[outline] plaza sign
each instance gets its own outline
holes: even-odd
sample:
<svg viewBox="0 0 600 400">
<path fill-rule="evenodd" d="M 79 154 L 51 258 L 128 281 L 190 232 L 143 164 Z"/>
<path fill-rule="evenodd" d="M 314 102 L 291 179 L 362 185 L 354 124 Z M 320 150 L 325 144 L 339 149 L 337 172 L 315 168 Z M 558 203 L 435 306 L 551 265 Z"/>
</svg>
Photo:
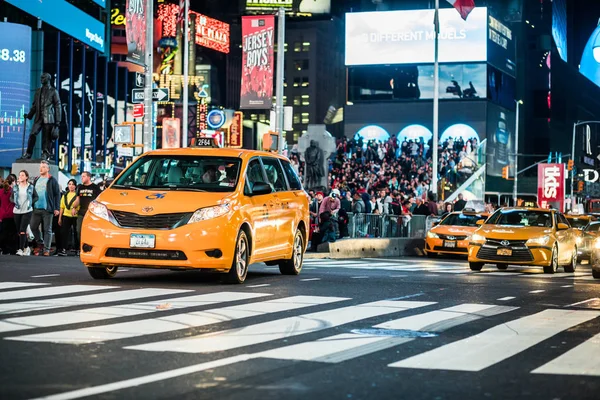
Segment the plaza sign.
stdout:
<svg viewBox="0 0 600 400">
<path fill-rule="evenodd" d="M 554 163 L 550 164 L 538 164 L 538 202 L 543 209 L 552 206 L 562 212 L 564 210 L 565 196 L 565 168 L 563 163 Z"/>
</svg>

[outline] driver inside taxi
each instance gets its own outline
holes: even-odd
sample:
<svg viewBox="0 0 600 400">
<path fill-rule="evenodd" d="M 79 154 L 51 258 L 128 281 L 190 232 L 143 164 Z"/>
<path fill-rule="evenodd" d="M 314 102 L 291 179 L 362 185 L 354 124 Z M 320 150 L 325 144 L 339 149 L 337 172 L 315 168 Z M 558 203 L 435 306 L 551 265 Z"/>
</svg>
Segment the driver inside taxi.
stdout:
<svg viewBox="0 0 600 400">
<path fill-rule="evenodd" d="M 202 175 L 202 179 L 203 183 L 213 183 L 217 181 L 217 170 L 215 166 L 208 166 L 206 172 Z"/>
</svg>

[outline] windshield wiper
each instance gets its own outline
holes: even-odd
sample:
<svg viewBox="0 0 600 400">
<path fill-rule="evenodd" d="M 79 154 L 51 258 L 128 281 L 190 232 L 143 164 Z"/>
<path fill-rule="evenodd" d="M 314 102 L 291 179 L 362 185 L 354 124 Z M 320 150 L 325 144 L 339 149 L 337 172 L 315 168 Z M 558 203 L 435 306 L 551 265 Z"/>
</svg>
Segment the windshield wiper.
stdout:
<svg viewBox="0 0 600 400">
<path fill-rule="evenodd" d="M 122 185 L 116 184 L 118 185 L 113 185 L 112 188 L 116 189 L 135 190 L 146 190 L 144 189 L 136 186 L 126 185 Z"/>
<path fill-rule="evenodd" d="M 172 186 L 168 186 L 169 191 L 170 190 L 174 190 L 179 191 L 179 190 L 184 191 L 206 192 L 209 192 L 206 190 L 197 188 L 189 187 Z"/>
</svg>

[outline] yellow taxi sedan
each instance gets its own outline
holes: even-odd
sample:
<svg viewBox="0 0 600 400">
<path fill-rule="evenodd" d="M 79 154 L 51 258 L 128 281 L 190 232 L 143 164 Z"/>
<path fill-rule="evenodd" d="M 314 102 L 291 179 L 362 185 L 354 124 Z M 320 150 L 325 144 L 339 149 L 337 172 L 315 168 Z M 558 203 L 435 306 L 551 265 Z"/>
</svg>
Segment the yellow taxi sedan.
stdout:
<svg viewBox="0 0 600 400">
<path fill-rule="evenodd" d="M 441 254 L 452 255 L 467 255 L 468 251 L 469 240 L 474 231 L 478 229 L 477 221 L 484 220 L 488 217 L 488 214 L 478 213 L 467 210 L 462 212 L 454 212 L 450 213 L 444 218 L 437 225 L 430 229 L 426 236 L 424 251 L 428 257 L 434 257 Z"/>
<path fill-rule="evenodd" d="M 503 270 L 509 265 L 541 266 L 545 273 L 551 274 L 557 271 L 560 265 L 564 267 L 565 272 L 574 272 L 576 268 L 578 255 L 577 248 L 576 235 L 563 214 L 554 210 L 527 208 L 504 208 L 497 211 L 478 229 L 474 232 L 469 243 L 468 254 L 469 268 L 474 271 L 480 271 L 485 264 L 490 263 L 496 264 L 497 268 Z"/>
<path fill-rule="evenodd" d="M 232 149 L 200 147 L 209 144 L 199 140 L 196 148 L 155 150 L 144 154 L 120 174 L 111 186 L 92 202 L 82 224 L 80 257 L 93 279 L 113 278 L 119 266 L 184 270 L 200 269 L 225 273 L 230 283 L 244 283 L 250 264 L 261 262 L 278 265 L 282 274 L 295 276 L 301 272 L 309 224 L 308 196 L 289 161 L 284 157 L 264 152 Z"/>
</svg>

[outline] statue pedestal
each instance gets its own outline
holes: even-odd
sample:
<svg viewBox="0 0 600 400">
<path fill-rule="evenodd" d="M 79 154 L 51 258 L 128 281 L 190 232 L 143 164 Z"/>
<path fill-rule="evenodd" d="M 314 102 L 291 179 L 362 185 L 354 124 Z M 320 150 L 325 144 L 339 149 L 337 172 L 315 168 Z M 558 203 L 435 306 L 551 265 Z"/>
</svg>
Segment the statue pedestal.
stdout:
<svg viewBox="0 0 600 400">
<path fill-rule="evenodd" d="M 40 162 L 43 160 L 39 159 L 35 159 L 18 159 L 12 164 L 12 168 L 11 172 L 18 177 L 20 171 L 24 170 L 28 172 L 31 180 L 40 175 L 39 168 Z M 59 169 L 57 165 L 52 161 L 48 161 L 50 169 L 49 170 L 50 175 L 54 176 L 58 180 L 59 173 Z"/>
</svg>

